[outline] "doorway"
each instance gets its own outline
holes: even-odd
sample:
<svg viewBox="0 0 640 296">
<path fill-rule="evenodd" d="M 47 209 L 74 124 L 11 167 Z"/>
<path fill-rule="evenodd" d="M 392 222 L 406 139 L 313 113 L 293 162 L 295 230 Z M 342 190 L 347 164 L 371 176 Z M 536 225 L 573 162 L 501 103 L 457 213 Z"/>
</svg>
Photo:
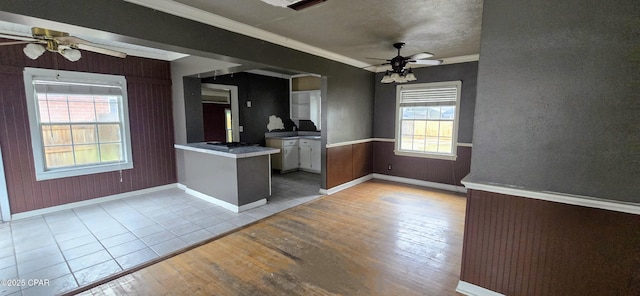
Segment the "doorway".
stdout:
<svg viewBox="0 0 640 296">
<path fill-rule="evenodd" d="M 240 142 L 238 94 L 238 86 L 202 83 L 202 102 L 204 141 L 235 142 Z"/>
</svg>

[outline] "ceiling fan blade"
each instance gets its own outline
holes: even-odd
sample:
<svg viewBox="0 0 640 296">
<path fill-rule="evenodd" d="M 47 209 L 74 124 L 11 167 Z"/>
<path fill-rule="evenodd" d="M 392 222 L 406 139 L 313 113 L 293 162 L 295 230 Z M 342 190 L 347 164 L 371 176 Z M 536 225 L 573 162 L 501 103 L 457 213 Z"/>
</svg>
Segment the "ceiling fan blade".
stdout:
<svg viewBox="0 0 640 296">
<path fill-rule="evenodd" d="M 112 56 L 121 58 L 125 58 L 127 55 L 126 53 L 109 49 L 104 48 L 97 46 L 86 44 L 81 43 L 77 44 L 73 44 L 72 47 L 83 50 L 99 53 Z"/>
<path fill-rule="evenodd" d="M 3 38 L 17 40 L 30 42 L 39 41 L 38 39 L 35 39 L 31 37 L 21 36 L 20 35 L 6 34 L 0 33 L 0 38 Z"/>
<path fill-rule="evenodd" d="M 54 37 L 55 40 L 62 45 L 66 45 L 75 48 L 88 51 L 99 53 L 116 57 L 124 58 L 127 56 L 126 53 L 101 47 L 96 44 L 80 38 L 72 36 L 64 36 L 60 37 Z"/>
<path fill-rule="evenodd" d="M 426 65 L 439 65 L 444 61 L 440 60 L 413 60 L 408 62 L 410 62 L 410 63 Z"/>
<path fill-rule="evenodd" d="M 31 43 L 31 41 L 11 41 L 9 42 L 0 42 L 0 46 L 14 45 L 23 44 Z"/>
<path fill-rule="evenodd" d="M 374 66 L 377 70 L 377 68 L 387 65 L 390 65 L 390 63 L 384 63 L 380 64 L 370 65 L 368 66 L 360 68 L 362 69 L 373 68 Z"/>
<path fill-rule="evenodd" d="M 387 61 L 391 61 L 387 59 L 377 58 L 366 57 L 366 59 L 376 60 Z"/>
<path fill-rule="evenodd" d="M 415 54 L 409 57 L 409 59 L 413 60 L 417 60 L 426 59 L 434 56 L 433 54 L 426 52 L 421 53 Z"/>
</svg>

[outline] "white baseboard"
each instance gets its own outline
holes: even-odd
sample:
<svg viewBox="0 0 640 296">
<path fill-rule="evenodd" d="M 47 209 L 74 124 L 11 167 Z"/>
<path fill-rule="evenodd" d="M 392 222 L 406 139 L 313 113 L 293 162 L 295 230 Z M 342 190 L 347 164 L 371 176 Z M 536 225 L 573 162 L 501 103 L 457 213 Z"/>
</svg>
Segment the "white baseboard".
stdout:
<svg viewBox="0 0 640 296">
<path fill-rule="evenodd" d="M 468 191 L 464 186 L 458 186 L 427 181 L 407 178 L 387 175 L 374 173 L 373 176 L 374 179 L 378 179 L 408 184 L 426 187 L 445 190 L 456 192 L 465 193 Z"/>
<path fill-rule="evenodd" d="M 472 296 L 505 296 L 504 294 L 498 293 L 488 289 L 466 282 L 460 280 L 456 288 L 456 291 L 465 295 Z"/>
<path fill-rule="evenodd" d="M 372 179 L 373 178 L 373 174 L 369 174 L 369 175 L 364 176 L 346 183 L 339 185 L 329 189 L 324 190 L 322 189 L 320 190 L 320 194 L 323 194 L 330 195 L 346 189 L 365 182 Z"/>
<path fill-rule="evenodd" d="M 65 210 L 101 203 L 144 194 L 175 188 L 177 187 L 177 183 L 170 184 L 154 187 L 107 196 L 83 201 L 76 202 L 40 209 L 11 215 L 11 220 L 15 220 L 28 218 L 52 213 Z"/>
<path fill-rule="evenodd" d="M 322 194 L 330 195 L 354 186 L 372 179 L 377 179 L 390 181 L 407 184 L 420 186 L 451 191 L 455 192 L 466 193 L 467 189 L 463 186 L 458 186 L 427 181 L 407 178 L 392 176 L 381 174 L 373 173 L 346 183 L 340 185 L 329 189 L 320 189 L 319 193 Z"/>
<path fill-rule="evenodd" d="M 251 203 L 240 206 L 235 205 L 230 203 L 216 198 L 200 192 L 189 188 L 182 184 L 178 184 L 178 188 L 182 189 L 188 194 L 206 201 L 224 208 L 233 212 L 237 213 L 258 207 L 267 204 L 267 199 L 265 198 L 259 200 Z"/>
</svg>

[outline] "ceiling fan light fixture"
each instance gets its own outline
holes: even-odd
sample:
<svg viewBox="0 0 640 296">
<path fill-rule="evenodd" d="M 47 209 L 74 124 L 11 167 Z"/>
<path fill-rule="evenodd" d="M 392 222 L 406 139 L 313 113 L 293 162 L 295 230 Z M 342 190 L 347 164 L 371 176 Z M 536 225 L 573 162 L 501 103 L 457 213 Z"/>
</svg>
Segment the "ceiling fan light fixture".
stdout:
<svg viewBox="0 0 640 296">
<path fill-rule="evenodd" d="M 67 48 L 69 49 L 64 49 L 60 51 L 60 54 L 68 60 L 72 62 L 78 61 L 81 57 L 81 53 L 79 50 L 71 48 Z"/>
<path fill-rule="evenodd" d="M 417 80 L 416 76 L 415 75 L 410 68 L 405 76 L 406 81 L 413 81 Z"/>
<path fill-rule="evenodd" d="M 31 59 L 35 60 L 36 59 L 42 55 L 46 50 L 41 44 L 28 43 L 23 50 L 24 54 Z"/>
<path fill-rule="evenodd" d="M 390 72 L 388 71 L 386 71 L 384 76 L 383 77 L 381 81 L 381 83 L 389 83 L 393 82 L 393 79 L 391 79 L 390 74 Z"/>
</svg>

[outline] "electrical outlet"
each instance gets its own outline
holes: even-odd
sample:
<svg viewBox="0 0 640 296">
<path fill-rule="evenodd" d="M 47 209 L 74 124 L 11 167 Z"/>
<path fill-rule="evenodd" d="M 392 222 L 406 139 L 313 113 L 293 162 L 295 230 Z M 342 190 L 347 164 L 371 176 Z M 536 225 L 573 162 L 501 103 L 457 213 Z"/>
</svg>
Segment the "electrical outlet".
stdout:
<svg viewBox="0 0 640 296">
<path fill-rule="evenodd" d="M 390 163 L 388 166 L 388 170 L 392 170 L 392 166 Z"/>
</svg>

